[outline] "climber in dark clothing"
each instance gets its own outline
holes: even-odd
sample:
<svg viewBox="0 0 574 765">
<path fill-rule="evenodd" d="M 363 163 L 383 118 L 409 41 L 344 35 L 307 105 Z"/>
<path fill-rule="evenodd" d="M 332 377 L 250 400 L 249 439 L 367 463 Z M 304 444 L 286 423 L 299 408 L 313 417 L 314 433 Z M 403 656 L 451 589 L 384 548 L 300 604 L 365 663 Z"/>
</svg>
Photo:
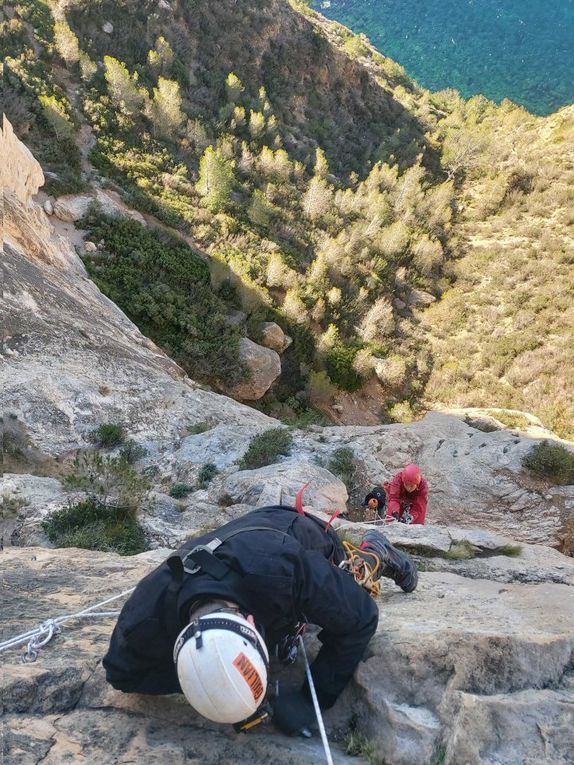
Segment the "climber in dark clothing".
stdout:
<svg viewBox="0 0 574 765">
<path fill-rule="evenodd" d="M 383 486 L 374 486 L 364 499 L 364 506 L 368 507 L 375 515 L 384 519 L 387 500 L 386 491 Z"/>
<path fill-rule="evenodd" d="M 184 693 L 194 708 L 210 720 L 238 723 L 254 714 L 264 699 L 267 682 L 268 652 L 292 632 L 298 622 L 307 621 L 322 627 L 319 637 L 322 647 L 311 668 L 321 708 L 331 707 L 351 677 L 377 627 L 378 610 L 367 589 L 358 584 L 353 574 L 338 567 L 348 556 L 335 531 L 316 518 L 287 507 L 277 506 L 257 509 L 211 533 L 193 539 L 142 580 L 121 611 L 104 663 L 108 682 L 121 691 L 151 694 Z M 407 592 L 417 587 L 416 568 L 409 557 L 394 549 L 382 534 L 370 531 L 358 552 L 371 570 L 373 580 L 386 574 Z M 296 694 L 280 694 L 274 702 L 274 720 L 284 732 L 295 732 L 312 722 L 314 714 L 306 687 Z M 238 678 L 232 688 L 227 686 L 234 671 Z"/>
</svg>

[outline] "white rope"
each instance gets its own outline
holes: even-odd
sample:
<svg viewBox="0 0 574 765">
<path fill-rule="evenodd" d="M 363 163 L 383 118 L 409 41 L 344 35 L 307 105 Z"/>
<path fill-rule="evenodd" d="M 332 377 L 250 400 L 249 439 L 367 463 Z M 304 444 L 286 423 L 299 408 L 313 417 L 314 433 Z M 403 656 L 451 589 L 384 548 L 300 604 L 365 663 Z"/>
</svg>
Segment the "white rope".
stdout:
<svg viewBox="0 0 574 765">
<path fill-rule="evenodd" d="M 118 616 L 120 611 L 95 611 L 103 606 L 128 595 L 134 591 L 135 587 L 74 613 L 48 619 L 37 627 L 33 629 L 0 643 L 0 652 L 27 643 L 27 648 L 21 659 L 24 663 L 36 661 L 40 650 L 48 644 L 56 634 L 61 633 L 60 625 L 70 620 L 78 618 L 97 618 Z"/>
<path fill-rule="evenodd" d="M 303 655 L 305 663 L 306 673 L 316 715 L 328 765 L 333 765 L 333 761 L 329 745 L 317 696 L 316 691 L 311 673 L 309 664 L 302 636 L 299 636 L 299 642 Z"/>
</svg>

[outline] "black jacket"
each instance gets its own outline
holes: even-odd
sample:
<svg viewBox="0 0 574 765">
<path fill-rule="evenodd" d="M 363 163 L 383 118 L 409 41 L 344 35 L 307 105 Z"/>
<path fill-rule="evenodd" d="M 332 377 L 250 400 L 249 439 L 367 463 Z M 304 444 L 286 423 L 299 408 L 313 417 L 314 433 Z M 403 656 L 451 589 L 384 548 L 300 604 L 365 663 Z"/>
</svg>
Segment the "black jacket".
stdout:
<svg viewBox="0 0 574 765">
<path fill-rule="evenodd" d="M 108 681 L 118 690 L 148 694 L 167 694 L 181 691 L 172 657 L 174 642 L 189 620 L 191 602 L 208 597 L 218 597 L 235 602 L 247 613 L 253 614 L 256 624 L 260 626 L 270 649 L 302 618 L 322 628 L 320 636 L 322 647 L 311 668 L 321 707 L 331 707 L 350 679 L 376 629 L 379 612 L 372 598 L 350 575 L 336 566 L 344 557 L 344 550 L 335 532 L 318 519 L 297 513 L 293 508 L 277 506 L 257 509 L 208 534 L 189 541 L 179 552 L 182 556 L 195 546 L 239 528 L 261 527 L 283 531 L 253 530 L 238 534 L 224 542 L 213 554 L 228 566 L 228 572 L 219 580 L 202 570 L 195 574 L 185 574 L 180 586 L 166 561 L 142 580 L 122 609 L 103 663 Z"/>
</svg>

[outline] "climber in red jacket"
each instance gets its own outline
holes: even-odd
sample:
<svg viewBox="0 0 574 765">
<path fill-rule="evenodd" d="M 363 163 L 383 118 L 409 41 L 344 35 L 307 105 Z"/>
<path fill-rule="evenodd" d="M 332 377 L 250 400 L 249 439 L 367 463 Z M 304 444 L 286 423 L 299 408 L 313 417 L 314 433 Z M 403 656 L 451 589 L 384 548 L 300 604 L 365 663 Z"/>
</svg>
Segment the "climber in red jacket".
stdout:
<svg viewBox="0 0 574 765">
<path fill-rule="evenodd" d="M 386 485 L 388 496 L 387 520 L 395 519 L 403 523 L 416 524 L 424 524 L 427 509 L 429 488 L 428 483 L 423 477 L 419 465 L 409 464 Z"/>
</svg>

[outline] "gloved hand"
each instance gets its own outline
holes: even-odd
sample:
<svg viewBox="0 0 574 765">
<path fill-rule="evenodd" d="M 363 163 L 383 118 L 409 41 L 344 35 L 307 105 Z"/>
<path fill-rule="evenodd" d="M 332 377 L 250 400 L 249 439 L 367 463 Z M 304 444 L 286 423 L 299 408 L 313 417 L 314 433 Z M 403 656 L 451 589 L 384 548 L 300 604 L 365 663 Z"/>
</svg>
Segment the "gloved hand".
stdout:
<svg viewBox="0 0 574 765">
<path fill-rule="evenodd" d="M 418 584 L 418 575 L 416 564 L 407 554 L 397 550 L 381 532 L 373 530 L 366 534 L 361 547 L 366 552 L 375 552 L 381 560 L 381 569 L 376 574 L 375 579 L 385 576 L 392 579 L 404 592 L 412 592 Z"/>
<path fill-rule="evenodd" d="M 302 734 L 303 730 L 309 728 L 313 723 L 315 719 L 315 714 L 313 704 L 305 697 L 301 691 L 280 693 L 272 703 L 273 709 L 273 721 L 282 732 L 288 735 Z"/>
</svg>

